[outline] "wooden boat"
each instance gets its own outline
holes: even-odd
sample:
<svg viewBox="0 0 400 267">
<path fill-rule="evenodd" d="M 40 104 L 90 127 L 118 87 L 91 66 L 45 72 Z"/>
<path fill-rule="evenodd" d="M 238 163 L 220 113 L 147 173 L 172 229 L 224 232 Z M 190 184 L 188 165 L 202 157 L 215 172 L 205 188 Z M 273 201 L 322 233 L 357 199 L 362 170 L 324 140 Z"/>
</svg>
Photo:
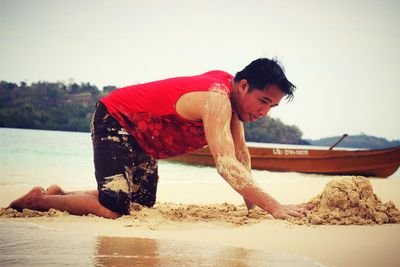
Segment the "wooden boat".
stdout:
<svg viewBox="0 0 400 267">
<path fill-rule="evenodd" d="M 291 147 L 283 145 L 275 147 L 267 147 L 249 143 L 248 145 L 251 156 L 251 164 L 253 169 L 283 172 L 293 172 L 310 173 L 330 175 L 359 175 L 369 177 L 376 177 L 385 178 L 393 174 L 399 168 L 400 162 L 400 146 L 385 149 L 373 150 L 357 150 L 331 149 L 317 149 L 311 146 L 305 146 Z M 173 158 L 171 160 L 187 163 L 214 166 L 214 161 L 208 147 Z"/>
</svg>

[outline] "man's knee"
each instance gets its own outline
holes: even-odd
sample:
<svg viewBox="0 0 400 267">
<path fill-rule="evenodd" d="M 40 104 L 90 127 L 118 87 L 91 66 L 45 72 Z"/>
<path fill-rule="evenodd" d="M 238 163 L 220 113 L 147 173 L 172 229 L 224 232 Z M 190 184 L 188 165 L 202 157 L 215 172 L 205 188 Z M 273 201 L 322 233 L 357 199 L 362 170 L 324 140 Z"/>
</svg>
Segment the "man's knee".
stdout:
<svg viewBox="0 0 400 267">
<path fill-rule="evenodd" d="M 104 207 L 114 212 L 124 215 L 129 215 L 130 213 L 130 194 L 119 190 L 118 191 L 114 191 L 109 189 L 104 189 L 100 190 L 98 195 L 99 201 Z"/>
<path fill-rule="evenodd" d="M 154 206 L 156 202 L 156 198 L 158 181 L 159 177 L 158 178 L 157 170 L 156 172 L 149 175 L 143 175 L 139 177 L 139 184 L 137 190 L 132 190 L 135 192 L 132 192 L 131 197 L 131 201 L 142 205 L 150 208 Z"/>
<path fill-rule="evenodd" d="M 148 199 L 145 201 L 144 202 L 142 205 L 147 207 L 150 208 L 154 206 L 156 202 L 156 198 L 154 197 L 155 198 Z"/>
<path fill-rule="evenodd" d="M 154 194 L 132 194 L 131 199 L 131 201 L 139 204 L 146 207 L 150 208 L 154 206 L 156 202 L 156 195 Z"/>
</svg>

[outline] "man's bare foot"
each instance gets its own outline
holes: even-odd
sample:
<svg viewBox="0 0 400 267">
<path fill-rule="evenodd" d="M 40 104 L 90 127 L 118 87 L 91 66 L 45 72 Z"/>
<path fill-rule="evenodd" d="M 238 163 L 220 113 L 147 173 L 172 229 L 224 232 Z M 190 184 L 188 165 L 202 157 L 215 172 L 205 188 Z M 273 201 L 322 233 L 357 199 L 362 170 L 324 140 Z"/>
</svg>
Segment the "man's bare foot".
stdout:
<svg viewBox="0 0 400 267">
<path fill-rule="evenodd" d="M 36 199 L 37 201 L 38 196 L 44 195 L 44 189 L 41 187 L 37 186 L 37 187 L 32 188 L 28 193 L 17 199 L 11 202 L 8 208 L 12 208 L 21 211 L 25 208 L 31 209 L 35 209 Z"/>
<path fill-rule="evenodd" d="M 59 185 L 54 184 L 50 186 L 45 190 L 45 194 L 50 195 L 64 195 L 65 193 Z"/>
</svg>

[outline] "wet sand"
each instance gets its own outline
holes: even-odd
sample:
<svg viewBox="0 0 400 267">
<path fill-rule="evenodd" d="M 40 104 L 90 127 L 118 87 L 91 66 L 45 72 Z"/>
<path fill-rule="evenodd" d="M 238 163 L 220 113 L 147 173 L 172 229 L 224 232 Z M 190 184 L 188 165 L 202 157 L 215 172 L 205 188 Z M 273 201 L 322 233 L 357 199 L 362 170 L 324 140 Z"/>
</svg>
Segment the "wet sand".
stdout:
<svg viewBox="0 0 400 267">
<path fill-rule="evenodd" d="M 273 251 L 306 258 L 325 265 L 346 266 L 399 266 L 400 258 L 397 252 L 400 242 L 400 224 L 387 224 L 379 225 L 379 221 L 371 225 L 297 225 L 287 221 L 276 220 L 259 210 L 247 214 L 239 196 L 225 184 L 160 184 L 157 207 L 153 209 L 139 209 L 128 216 L 115 220 L 108 220 L 91 216 L 79 217 L 53 211 L 52 215 L 37 214 L 39 217 L 19 218 L 0 218 L 0 223 L 12 224 L 21 223 L 31 223 L 69 233 L 79 233 L 100 236 L 148 238 L 160 240 L 170 240 L 186 242 L 200 242 L 210 245 L 228 245 L 250 250 L 269 252 Z M 306 180 L 302 179 L 300 183 L 294 179 L 288 184 L 283 182 L 260 184 L 269 192 L 283 203 L 302 203 L 308 201 L 322 193 L 327 183 L 339 177 L 311 177 Z M 369 179 L 375 193 L 384 204 L 391 200 L 396 207 L 400 207 L 400 179 L 379 180 Z M 0 206 L 4 207 L 15 197 L 25 192 L 28 188 L 21 188 L 2 186 L 0 190 Z"/>
<path fill-rule="evenodd" d="M 149 267 L 154 266 L 219 266 L 223 267 L 248 266 L 271 266 L 298 267 L 321 266 L 304 257 L 281 252 L 254 250 L 231 246 L 199 242 L 178 241 L 146 238 L 99 236 L 72 232 L 67 235 L 63 232 L 39 227 L 35 225 L 24 223 L 10 224 L 0 223 L 0 266 L 16 265 L 45 266 L 144 266 Z"/>
</svg>

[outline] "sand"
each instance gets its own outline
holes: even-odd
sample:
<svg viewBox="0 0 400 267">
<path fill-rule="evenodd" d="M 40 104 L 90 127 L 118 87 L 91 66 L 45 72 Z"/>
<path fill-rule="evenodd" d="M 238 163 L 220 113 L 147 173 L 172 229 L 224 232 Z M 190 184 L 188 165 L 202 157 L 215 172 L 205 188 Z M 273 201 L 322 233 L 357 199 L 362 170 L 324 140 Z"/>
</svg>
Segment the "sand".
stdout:
<svg viewBox="0 0 400 267">
<path fill-rule="evenodd" d="M 345 266 L 399 266 L 400 258 L 397 252 L 400 242 L 399 212 L 395 207 L 400 205 L 400 179 L 366 179 L 359 177 L 311 177 L 297 180 L 260 184 L 284 204 L 312 202 L 317 205 L 303 219 L 286 221 L 275 219 L 258 209 L 248 213 L 239 196 L 225 184 L 160 184 L 158 202 L 154 208 L 150 209 L 133 204 L 131 214 L 115 220 L 109 220 L 93 216 L 75 216 L 53 210 L 46 212 L 40 212 L 25 210 L 21 213 L 7 209 L 0 209 L 0 222 L 15 223 L 34 223 L 44 227 L 58 230 L 108 236 L 139 237 L 221 244 L 265 251 L 278 251 L 306 257 L 326 265 Z M 27 188 L 0 187 L 0 206 L 5 206 L 14 198 L 26 192 Z"/>
<path fill-rule="evenodd" d="M 136 203 L 132 203 L 130 215 L 126 215 L 120 218 L 122 220 L 132 220 L 135 226 L 142 226 L 147 225 L 153 228 L 156 226 L 168 225 L 172 223 L 189 223 L 212 222 L 229 227 L 235 227 L 253 224 L 269 219 L 273 219 L 273 217 L 258 208 L 248 211 L 245 205 L 235 205 L 227 203 L 202 205 L 190 204 L 162 203 L 158 203 L 152 208 L 143 207 Z M 44 212 L 26 209 L 21 212 L 11 208 L 0 208 L 0 218 L 21 218 L 44 217 L 59 217 L 71 215 L 67 212 L 63 212 L 53 209 Z M 86 215 L 90 217 L 94 215 Z"/>
<path fill-rule="evenodd" d="M 368 179 L 361 177 L 347 177 L 329 182 L 326 186 L 323 192 L 307 203 L 314 203 L 314 208 L 301 219 L 290 219 L 290 221 L 300 224 L 337 224 L 344 225 L 361 224 L 359 225 L 370 224 L 400 223 L 400 213 L 392 201 L 383 204 L 379 197 L 373 193 L 372 185 Z"/>
<path fill-rule="evenodd" d="M 309 224 L 358 225 L 373 224 L 400 223 L 400 213 L 393 202 L 382 203 L 378 196 L 373 193 L 373 189 L 369 180 L 363 177 L 353 177 L 347 177 L 334 180 L 327 184 L 322 193 L 306 203 L 315 205 L 311 210 L 306 212 L 305 217 L 301 218 L 288 217 L 287 221 L 297 224 Z M 131 211 L 129 216 L 123 216 L 127 219 L 131 218 L 142 224 L 150 223 L 167 224 L 174 222 L 196 223 L 201 221 L 206 222 L 217 222 L 225 224 L 229 226 L 237 226 L 258 223 L 267 219 L 273 219 L 272 216 L 258 208 L 248 211 L 244 204 L 240 205 L 235 205 L 227 203 L 202 205 L 169 203 L 158 202 L 153 208 L 147 208 L 135 203 L 131 203 Z M 0 217 L 9 218 L 36 217 L 42 216 L 47 217 L 58 217 L 68 215 L 68 212 L 63 212 L 52 209 L 46 212 L 43 212 L 25 209 L 21 212 L 10 208 L 0 208 Z"/>
</svg>

